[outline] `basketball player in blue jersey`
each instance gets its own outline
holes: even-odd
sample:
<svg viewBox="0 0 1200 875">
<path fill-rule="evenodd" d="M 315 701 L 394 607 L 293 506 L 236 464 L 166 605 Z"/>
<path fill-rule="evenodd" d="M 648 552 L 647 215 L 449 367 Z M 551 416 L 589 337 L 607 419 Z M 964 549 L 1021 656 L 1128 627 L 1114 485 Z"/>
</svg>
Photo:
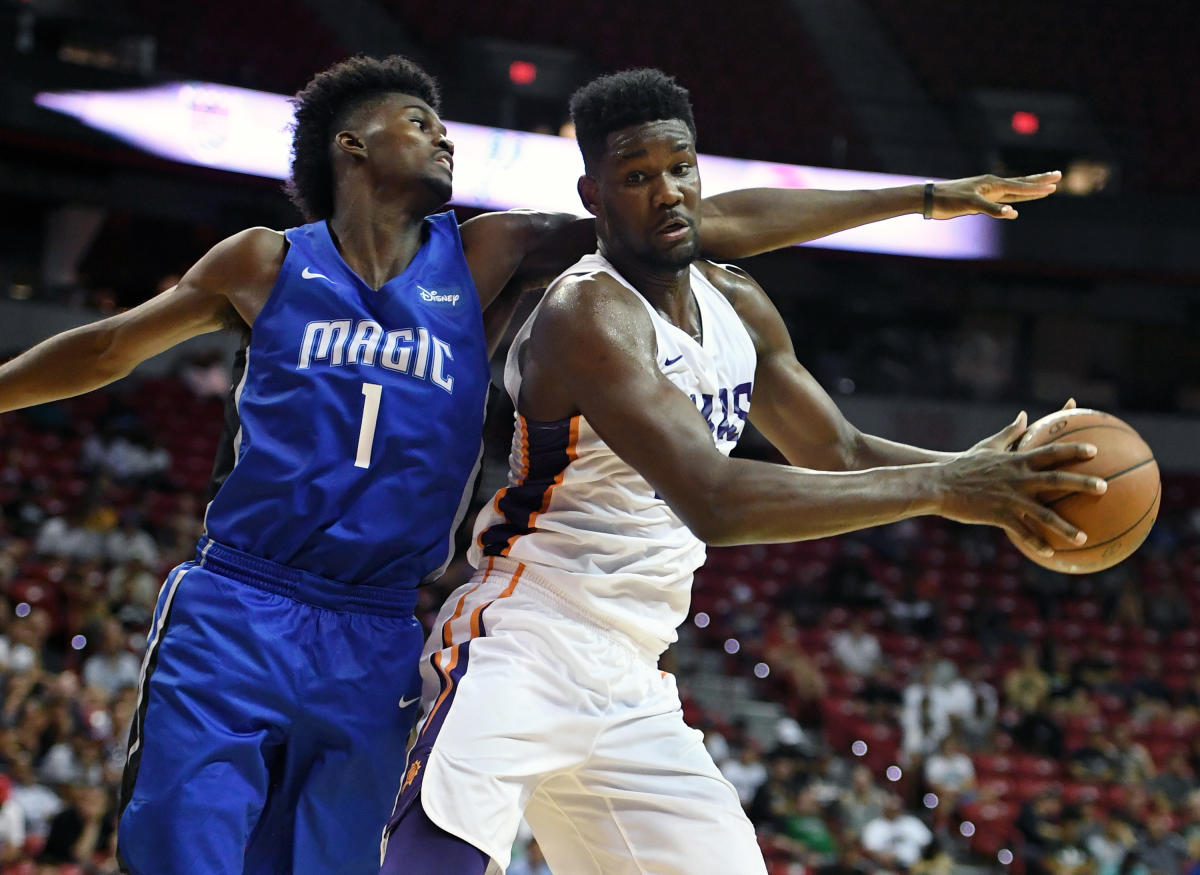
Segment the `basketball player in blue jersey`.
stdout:
<svg viewBox="0 0 1200 875">
<path fill-rule="evenodd" d="M 254 227 L 218 243 L 171 290 L 125 313 L 51 338 L 0 368 L 0 412 L 75 395 L 121 378 L 142 361 L 198 334 L 234 326 L 250 333 L 242 370 L 236 381 L 232 442 L 194 559 L 173 570 L 162 589 L 147 647 L 123 786 L 119 847 L 124 866 L 133 873 L 367 873 L 377 870 L 377 838 L 403 768 L 405 741 L 418 709 L 421 629 L 412 615 L 417 586 L 445 568 L 478 462 L 488 371 L 483 312 L 512 279 L 559 272 L 595 242 L 589 219 L 521 211 L 479 216 L 459 227 L 451 213 L 436 213 L 452 193 L 453 149 L 439 116 L 435 82 L 408 60 L 395 58 L 351 59 L 318 75 L 297 97 L 291 191 L 311 223 L 281 233 Z M 746 255 L 921 208 L 920 186 L 873 192 L 754 192 L 729 194 L 706 204 L 705 250 L 716 256 Z M 1014 180 L 985 177 L 940 184 L 935 202 L 941 218 L 983 211 L 1001 218 L 1014 215 L 1008 203 L 1050 193 L 1055 175 Z M 491 328 L 503 327 L 504 305 Z"/>
<path fill-rule="evenodd" d="M 555 875 L 638 873 L 766 873 L 753 828 L 695 732 L 684 725 L 673 678 L 657 669 L 657 660 L 687 613 L 692 572 L 704 561 L 704 544 L 737 544 L 817 538 L 924 514 L 1000 526 L 1044 552 L 1049 529 L 1080 541 L 1084 536 L 1033 497 L 1049 488 L 1098 493 L 1106 488 L 1101 479 L 1057 470 L 1062 465 L 1094 454 L 1095 447 L 1073 444 L 1020 453 L 1005 450 L 1024 430 L 1024 417 L 964 454 L 935 453 L 859 433 L 797 361 L 783 321 L 759 286 L 740 270 L 700 260 L 700 191 L 694 125 L 687 92 L 656 70 L 603 76 L 574 95 L 572 113 L 586 169 L 578 185 L 583 204 L 595 217 L 600 252 L 586 256 L 557 279 L 511 343 L 504 382 L 517 411 L 508 484 L 480 514 L 471 556 L 477 574 L 446 600 L 422 658 L 426 715 L 410 755 L 384 846 L 383 875 L 483 875 L 504 870 L 522 814 L 527 818 Z M 784 453 L 791 466 L 728 458 L 748 418 Z"/>
</svg>

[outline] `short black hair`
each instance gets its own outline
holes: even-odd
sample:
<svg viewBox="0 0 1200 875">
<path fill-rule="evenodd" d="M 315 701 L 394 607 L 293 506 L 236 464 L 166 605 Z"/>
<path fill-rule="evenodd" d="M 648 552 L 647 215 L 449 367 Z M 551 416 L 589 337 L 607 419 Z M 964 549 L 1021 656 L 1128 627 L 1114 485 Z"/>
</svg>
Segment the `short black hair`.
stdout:
<svg viewBox="0 0 1200 875">
<path fill-rule="evenodd" d="M 292 100 L 295 111 L 293 131 L 291 173 L 287 186 L 289 196 L 309 221 L 331 218 L 334 208 L 333 172 L 330 146 L 332 137 L 351 112 L 373 99 L 392 93 L 410 94 L 424 100 L 435 112 L 439 111 L 440 95 L 436 81 L 416 63 L 399 54 L 380 59 L 359 55 L 336 64 L 317 74 Z"/>
<path fill-rule="evenodd" d="M 570 112 L 578 143 L 586 165 L 603 154 L 608 134 L 630 126 L 656 120 L 675 119 L 684 121 L 695 140 L 696 130 L 689 93 L 670 76 L 657 69 L 643 68 L 623 71 L 598 77 L 577 90 L 570 99 Z"/>
</svg>

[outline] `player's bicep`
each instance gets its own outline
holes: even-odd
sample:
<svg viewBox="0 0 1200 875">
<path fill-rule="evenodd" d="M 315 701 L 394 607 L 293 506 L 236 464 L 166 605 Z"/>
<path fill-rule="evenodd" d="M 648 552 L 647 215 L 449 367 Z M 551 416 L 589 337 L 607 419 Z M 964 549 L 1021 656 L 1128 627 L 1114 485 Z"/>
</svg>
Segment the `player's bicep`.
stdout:
<svg viewBox="0 0 1200 875">
<path fill-rule="evenodd" d="M 531 339 L 535 347 L 534 358 L 553 350 L 540 366 L 553 369 L 557 381 L 562 385 L 575 408 L 613 451 L 642 476 L 690 527 L 702 527 L 709 512 L 708 500 L 714 491 L 711 482 L 720 477 L 726 458 L 716 449 L 710 428 L 691 399 L 665 377 L 657 367 L 653 329 L 645 312 L 635 301 L 637 311 L 626 313 L 623 319 L 576 320 L 571 323 L 543 324 Z"/>
<path fill-rule="evenodd" d="M 749 419 L 792 465 L 819 470 L 847 470 L 856 450 L 859 433 L 845 418 L 830 396 L 798 360 L 785 323 L 778 311 L 758 284 L 739 270 L 736 308 L 754 339 L 757 357 L 754 392 Z"/>
<path fill-rule="evenodd" d="M 595 239 L 590 220 L 584 221 L 573 215 L 525 210 L 482 214 L 465 222 L 460 229 L 466 259 L 480 299 L 481 308 L 486 309 L 514 277 L 544 277 L 547 281 L 594 248 Z"/>
<path fill-rule="evenodd" d="M 857 442 L 858 432 L 845 418 L 832 399 L 816 380 L 792 355 L 779 354 L 759 359 L 750 420 L 792 465 L 819 470 L 847 470 L 851 465 Z"/>
<path fill-rule="evenodd" d="M 104 322 L 110 337 L 108 354 L 118 368 L 135 365 L 192 337 L 224 328 L 236 317 L 231 301 L 234 297 L 246 303 L 254 299 L 260 307 L 270 290 L 282 259 L 284 244 L 280 235 L 266 229 L 250 229 L 219 243 L 186 272 L 178 284 L 135 307 Z"/>
</svg>

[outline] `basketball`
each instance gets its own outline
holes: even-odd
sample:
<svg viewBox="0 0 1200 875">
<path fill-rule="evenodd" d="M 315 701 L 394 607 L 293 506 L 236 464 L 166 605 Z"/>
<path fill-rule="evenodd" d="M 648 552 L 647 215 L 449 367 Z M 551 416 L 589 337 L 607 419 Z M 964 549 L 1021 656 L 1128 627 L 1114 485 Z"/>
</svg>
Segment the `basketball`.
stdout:
<svg viewBox="0 0 1200 875">
<path fill-rule="evenodd" d="M 1089 409 L 1059 410 L 1034 422 L 1017 442 L 1015 450 L 1030 450 L 1060 441 L 1088 443 L 1098 447 L 1094 458 L 1064 466 L 1062 470 L 1103 477 L 1109 486 L 1103 495 L 1076 493 L 1042 493 L 1037 497 L 1062 517 L 1086 533 L 1089 539 L 1078 547 L 1052 530 L 1044 535 L 1056 552 L 1050 557 L 1040 556 L 1015 538 L 1009 537 L 1022 553 L 1043 567 L 1064 573 L 1081 574 L 1099 571 L 1117 564 L 1133 553 L 1146 538 L 1156 519 L 1161 497 L 1159 470 L 1151 449 L 1132 427 L 1118 418 L 1106 413 Z"/>
</svg>

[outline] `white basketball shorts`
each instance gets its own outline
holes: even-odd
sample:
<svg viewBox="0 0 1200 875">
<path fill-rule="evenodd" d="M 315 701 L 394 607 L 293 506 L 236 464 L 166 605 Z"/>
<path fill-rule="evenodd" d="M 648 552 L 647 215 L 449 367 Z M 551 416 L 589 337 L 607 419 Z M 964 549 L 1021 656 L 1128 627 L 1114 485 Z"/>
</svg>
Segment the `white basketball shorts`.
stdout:
<svg viewBox="0 0 1200 875">
<path fill-rule="evenodd" d="M 396 809 L 397 815 L 419 799 L 431 821 L 491 856 L 490 872 L 504 872 L 522 815 L 527 819 L 555 875 L 643 873 L 658 875 L 765 875 L 765 866 L 752 827 L 731 784 L 724 779 L 703 746 L 701 733 L 685 725 L 674 677 L 657 669 L 655 656 L 637 650 L 628 637 L 601 624 L 558 594 L 551 572 L 496 557 L 445 602 L 423 655 L 423 702 L 426 714 L 410 753 Z"/>
</svg>

